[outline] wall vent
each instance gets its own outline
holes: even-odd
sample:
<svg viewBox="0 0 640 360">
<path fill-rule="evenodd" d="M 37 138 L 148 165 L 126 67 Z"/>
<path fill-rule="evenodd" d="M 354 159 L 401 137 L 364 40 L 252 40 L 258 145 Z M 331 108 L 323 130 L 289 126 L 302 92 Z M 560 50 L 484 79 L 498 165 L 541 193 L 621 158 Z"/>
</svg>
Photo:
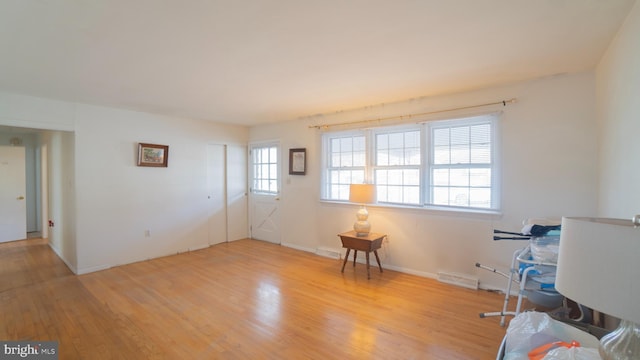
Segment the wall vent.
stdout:
<svg viewBox="0 0 640 360">
<path fill-rule="evenodd" d="M 441 282 L 454 285 L 476 290 L 479 288 L 479 283 L 478 279 L 468 275 L 459 274 L 455 273 L 439 272 L 437 274 L 437 280 Z"/>
<path fill-rule="evenodd" d="M 316 249 L 316 254 L 320 255 L 321 256 L 327 257 L 335 259 L 341 259 L 341 252 L 338 250 L 326 247 L 320 247 Z"/>
</svg>

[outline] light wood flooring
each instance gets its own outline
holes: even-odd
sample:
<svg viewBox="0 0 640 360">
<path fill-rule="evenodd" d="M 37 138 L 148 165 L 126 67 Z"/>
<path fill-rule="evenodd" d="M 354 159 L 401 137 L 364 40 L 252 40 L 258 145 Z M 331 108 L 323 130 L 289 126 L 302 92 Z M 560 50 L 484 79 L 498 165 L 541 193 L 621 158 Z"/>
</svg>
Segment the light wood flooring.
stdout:
<svg viewBox="0 0 640 360">
<path fill-rule="evenodd" d="M 341 261 L 255 240 L 243 240 L 216 245 L 203 250 L 136 263 L 80 276 L 74 275 L 41 238 L 0 244 L 0 340 L 59 341 L 60 359 L 444 359 L 494 359 L 505 330 L 499 326 L 499 318 L 479 319 L 479 312 L 501 310 L 503 298 L 500 294 L 466 289 L 386 269 L 382 274 L 372 265 L 371 279 L 367 281 L 365 265 L 348 263 L 344 275 L 340 273 Z"/>
</svg>

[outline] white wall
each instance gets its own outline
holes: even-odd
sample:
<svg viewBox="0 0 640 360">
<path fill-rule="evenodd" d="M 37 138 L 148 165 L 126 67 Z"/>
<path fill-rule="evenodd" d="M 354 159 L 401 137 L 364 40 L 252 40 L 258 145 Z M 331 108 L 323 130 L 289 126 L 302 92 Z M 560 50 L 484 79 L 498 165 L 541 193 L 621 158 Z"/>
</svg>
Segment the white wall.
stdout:
<svg viewBox="0 0 640 360">
<path fill-rule="evenodd" d="M 74 117 L 75 105 L 71 103 L 10 93 L 0 92 L 0 125 L 14 126 L 28 128 L 54 130 L 73 130 L 74 126 Z"/>
<path fill-rule="evenodd" d="M 76 213 L 75 209 L 74 164 L 74 136 L 72 132 L 58 131 L 45 131 L 40 134 L 41 143 L 47 150 L 46 178 L 48 199 L 44 202 L 48 205 L 46 211 L 47 219 L 53 220 L 54 226 L 48 228 L 47 233 L 50 247 L 59 255 L 72 271 L 77 272 L 77 240 L 75 228 Z"/>
<path fill-rule="evenodd" d="M 123 264 L 200 248 L 208 246 L 207 214 L 209 205 L 206 190 L 206 147 L 207 143 L 246 145 L 248 136 L 247 127 L 221 125 L 203 121 L 170 117 L 103 107 L 61 102 L 19 95 L 0 93 L 0 125 L 4 125 L 51 130 L 42 133 L 41 140 L 48 152 L 49 218 L 56 224 L 49 232 L 50 244 L 75 273 L 84 273 Z M 170 145 L 168 168 L 148 168 L 136 166 L 138 141 Z"/>
<path fill-rule="evenodd" d="M 629 218 L 640 213 L 640 163 L 639 159 L 640 151 L 640 63 L 640 2 L 637 2 L 597 67 L 597 88 L 599 130 L 601 135 L 600 150 L 600 162 L 599 215 L 608 217 Z"/>
<path fill-rule="evenodd" d="M 78 269 L 80 273 L 200 248 L 208 247 L 208 206 L 206 179 L 206 145 L 210 142 L 247 144 L 247 128 L 221 125 L 208 122 L 159 116 L 143 113 L 84 105 L 77 105 L 75 126 L 76 155 L 76 196 L 78 252 Z M 168 168 L 136 167 L 138 142 L 169 145 Z"/>
<path fill-rule="evenodd" d="M 475 267 L 476 262 L 508 270 L 512 252 L 524 243 L 515 241 L 493 242 L 493 229 L 520 231 L 522 220 L 533 217 L 560 217 L 564 215 L 595 215 L 597 206 L 597 159 L 595 103 L 595 77 L 593 72 L 556 76 L 530 82 L 454 95 L 413 100 L 401 103 L 374 106 L 364 109 L 311 117 L 298 121 L 254 127 L 250 132 L 250 141 L 280 139 L 283 146 L 283 186 L 281 200 L 283 220 L 283 245 L 314 251 L 319 248 L 340 249 L 340 242 L 336 234 L 351 229 L 357 207 L 351 205 L 319 202 L 320 154 L 320 132 L 309 125 L 379 118 L 386 116 L 419 113 L 484 103 L 516 97 L 518 102 L 503 108 L 501 143 L 502 148 L 502 215 L 452 213 L 415 209 L 368 207 L 373 231 L 389 233 L 389 241 L 383 248 L 383 266 L 426 276 L 434 276 L 439 270 L 479 276 L 483 287 L 504 288 L 504 279 Z M 287 174 L 288 148 L 307 147 L 309 160 L 307 176 L 291 176 Z"/>
</svg>

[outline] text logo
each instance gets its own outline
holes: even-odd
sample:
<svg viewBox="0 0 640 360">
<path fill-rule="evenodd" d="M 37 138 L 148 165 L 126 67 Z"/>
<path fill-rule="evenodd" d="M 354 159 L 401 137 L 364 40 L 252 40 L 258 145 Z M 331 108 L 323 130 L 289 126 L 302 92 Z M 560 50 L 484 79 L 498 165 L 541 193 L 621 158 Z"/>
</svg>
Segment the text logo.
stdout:
<svg viewBox="0 0 640 360">
<path fill-rule="evenodd" d="M 11 359 L 37 359 L 58 360 L 58 342 L 52 341 L 0 341 L 0 360 Z"/>
</svg>

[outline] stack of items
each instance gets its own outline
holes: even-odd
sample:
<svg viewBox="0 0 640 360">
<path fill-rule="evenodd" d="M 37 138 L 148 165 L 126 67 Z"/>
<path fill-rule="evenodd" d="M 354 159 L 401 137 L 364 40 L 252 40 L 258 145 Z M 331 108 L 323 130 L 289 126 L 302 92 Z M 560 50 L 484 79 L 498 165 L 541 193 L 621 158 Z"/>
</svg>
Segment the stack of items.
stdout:
<svg viewBox="0 0 640 360">
<path fill-rule="evenodd" d="M 529 243 L 529 251 L 523 251 L 518 257 L 520 279 L 528 282 L 525 286 L 527 299 L 535 304 L 549 308 L 561 307 L 564 297 L 555 290 L 555 283 L 556 269 L 559 250 L 560 232 L 560 225 L 546 226 L 533 224 L 525 226 L 522 230 L 522 234 L 530 236 Z"/>
<path fill-rule="evenodd" d="M 564 306 L 564 298 L 555 288 L 556 263 L 558 258 L 560 233 L 560 224 L 545 225 L 535 224 L 535 221 L 529 221 L 530 225 L 526 225 L 520 233 L 494 230 L 494 234 L 505 234 L 512 235 L 507 237 L 494 235 L 494 240 L 527 240 L 528 244 L 523 248 L 519 249 L 514 252 L 509 273 L 505 273 L 496 269 L 477 263 L 476 266 L 508 278 L 505 293 L 505 299 L 502 311 L 481 313 L 479 317 L 501 316 L 501 326 L 505 326 L 505 316 L 514 316 L 520 314 L 524 296 L 532 303 L 538 306 L 554 310 L 559 308 L 560 312 L 566 313 L 568 309 Z M 513 282 L 519 284 L 519 291 L 517 291 L 517 302 L 515 311 L 508 311 Z"/>
</svg>

